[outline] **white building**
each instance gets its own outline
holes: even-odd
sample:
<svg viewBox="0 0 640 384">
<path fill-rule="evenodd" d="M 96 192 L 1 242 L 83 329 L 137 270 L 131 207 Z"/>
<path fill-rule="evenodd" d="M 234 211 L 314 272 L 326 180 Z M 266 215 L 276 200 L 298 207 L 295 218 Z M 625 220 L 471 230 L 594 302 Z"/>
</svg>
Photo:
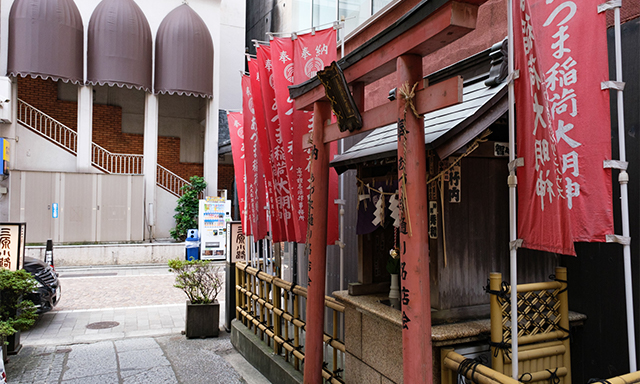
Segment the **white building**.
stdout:
<svg viewBox="0 0 640 384">
<path fill-rule="evenodd" d="M 0 221 L 27 222 L 27 243 L 37 243 L 52 239 L 54 243 L 135 241 L 169 237 L 179 186 L 192 175 L 204 176 L 208 186 L 206 195 L 217 195 L 219 170 L 227 162 L 226 174 L 232 163 L 218 156 L 218 111 L 241 108 L 240 70 L 244 70 L 245 2 L 229 0 L 5 0 L 0 3 L 0 76 L 0 96 L 4 102 L 0 106 L 0 135 L 10 143 L 10 172 L 0 183 Z"/>
</svg>

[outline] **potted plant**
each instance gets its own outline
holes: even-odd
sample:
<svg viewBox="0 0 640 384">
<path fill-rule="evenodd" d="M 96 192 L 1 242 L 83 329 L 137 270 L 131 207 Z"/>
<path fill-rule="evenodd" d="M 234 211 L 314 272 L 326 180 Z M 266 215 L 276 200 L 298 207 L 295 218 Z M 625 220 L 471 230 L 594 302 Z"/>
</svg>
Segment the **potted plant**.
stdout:
<svg viewBox="0 0 640 384">
<path fill-rule="evenodd" d="M 217 337 L 219 333 L 219 321 L 220 309 L 217 297 L 222 288 L 222 280 L 219 274 L 219 267 L 211 262 L 203 260 L 193 260 L 189 261 L 177 259 L 173 259 L 168 262 L 170 270 L 176 274 L 176 282 L 174 286 L 183 290 L 187 296 L 185 331 L 187 338 L 196 338 Z"/>
<path fill-rule="evenodd" d="M 36 290 L 37 283 L 30 273 L 23 270 L 11 271 L 7 269 L 0 269 L 0 337 L 3 347 L 7 344 L 10 355 L 18 352 L 21 346 L 20 341 L 20 332 L 29 329 L 35 322 L 37 318 L 36 309 L 32 301 L 21 299 L 27 294 Z"/>
</svg>

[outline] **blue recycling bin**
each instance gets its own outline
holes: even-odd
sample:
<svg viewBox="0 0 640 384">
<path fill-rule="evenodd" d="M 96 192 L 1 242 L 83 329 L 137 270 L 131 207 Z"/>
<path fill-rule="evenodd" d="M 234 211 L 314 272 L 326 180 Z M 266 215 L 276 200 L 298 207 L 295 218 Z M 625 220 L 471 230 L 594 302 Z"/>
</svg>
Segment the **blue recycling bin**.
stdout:
<svg viewBox="0 0 640 384">
<path fill-rule="evenodd" d="M 187 237 L 185 243 L 185 259 L 189 261 L 195 260 L 199 260 L 200 248 L 200 240 L 199 235 L 197 229 L 189 229 L 187 232 Z"/>
</svg>

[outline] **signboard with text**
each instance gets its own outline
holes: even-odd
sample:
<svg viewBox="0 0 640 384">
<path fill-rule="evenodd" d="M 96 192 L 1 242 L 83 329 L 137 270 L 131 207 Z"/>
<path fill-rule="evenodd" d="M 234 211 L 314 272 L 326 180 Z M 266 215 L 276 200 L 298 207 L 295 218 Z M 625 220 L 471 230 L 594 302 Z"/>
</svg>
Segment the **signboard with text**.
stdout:
<svg viewBox="0 0 640 384">
<path fill-rule="evenodd" d="M 0 223 L 0 268 L 8 269 L 12 271 L 15 271 L 21 268 L 25 250 L 26 236 L 26 223 Z"/>
<path fill-rule="evenodd" d="M 227 250 L 228 254 L 227 261 L 231 263 L 242 262 L 247 261 L 245 236 L 242 230 L 241 222 L 237 221 L 227 222 Z"/>
</svg>

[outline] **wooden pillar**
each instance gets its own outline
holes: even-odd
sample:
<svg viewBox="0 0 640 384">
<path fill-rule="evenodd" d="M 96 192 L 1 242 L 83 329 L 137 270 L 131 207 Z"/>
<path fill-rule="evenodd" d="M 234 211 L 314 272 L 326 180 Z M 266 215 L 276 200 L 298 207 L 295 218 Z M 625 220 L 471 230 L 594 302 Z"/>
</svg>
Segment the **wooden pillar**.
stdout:
<svg viewBox="0 0 640 384">
<path fill-rule="evenodd" d="M 304 380 L 304 384 L 322 384 L 324 308 L 326 265 L 326 255 L 329 169 L 329 144 L 323 144 L 323 138 L 325 122 L 330 121 L 331 114 L 330 103 L 320 101 L 314 103 L 314 114 L 312 138 L 313 142 L 309 205 L 310 212 L 308 220 L 309 242 L 309 263 L 307 301 L 307 311 Z"/>
<path fill-rule="evenodd" d="M 411 90 L 413 85 L 422 81 L 422 60 L 420 56 L 406 55 L 398 57 L 396 71 L 397 76 L 398 124 L 398 169 L 400 200 L 403 206 L 400 232 L 401 290 L 403 329 L 402 333 L 403 343 L 403 361 L 404 383 L 431 383 L 433 374 L 431 331 L 430 293 L 426 178 L 426 157 L 423 118 L 416 117 L 402 96 L 401 89 L 406 82 Z"/>
</svg>

